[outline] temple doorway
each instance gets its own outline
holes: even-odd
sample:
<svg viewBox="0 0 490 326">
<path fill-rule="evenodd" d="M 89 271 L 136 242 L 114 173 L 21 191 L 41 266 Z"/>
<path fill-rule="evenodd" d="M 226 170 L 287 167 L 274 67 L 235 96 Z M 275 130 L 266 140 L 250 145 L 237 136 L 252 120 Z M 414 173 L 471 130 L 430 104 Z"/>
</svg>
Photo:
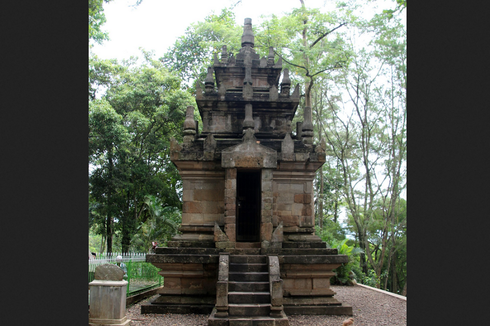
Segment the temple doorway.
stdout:
<svg viewBox="0 0 490 326">
<path fill-rule="evenodd" d="M 261 200 L 261 170 L 237 170 L 237 210 L 237 221 L 236 238 L 238 242 L 260 242 L 260 222 Z"/>
</svg>

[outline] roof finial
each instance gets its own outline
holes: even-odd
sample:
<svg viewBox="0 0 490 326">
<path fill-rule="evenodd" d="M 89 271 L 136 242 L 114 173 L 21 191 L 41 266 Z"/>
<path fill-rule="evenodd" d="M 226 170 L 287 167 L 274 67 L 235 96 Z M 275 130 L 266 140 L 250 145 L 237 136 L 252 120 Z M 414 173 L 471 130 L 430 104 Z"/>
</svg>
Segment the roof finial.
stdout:
<svg viewBox="0 0 490 326">
<path fill-rule="evenodd" d="M 245 18 L 244 23 L 244 29 L 242 37 L 242 47 L 249 46 L 253 48 L 254 46 L 254 37 L 252 29 L 252 19 L 250 18 Z"/>
</svg>

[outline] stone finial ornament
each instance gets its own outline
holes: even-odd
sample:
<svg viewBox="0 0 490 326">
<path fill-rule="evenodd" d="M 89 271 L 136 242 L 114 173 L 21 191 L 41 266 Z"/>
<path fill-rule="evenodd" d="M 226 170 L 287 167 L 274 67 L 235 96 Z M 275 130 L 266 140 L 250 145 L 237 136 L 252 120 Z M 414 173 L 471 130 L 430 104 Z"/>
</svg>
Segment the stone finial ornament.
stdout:
<svg viewBox="0 0 490 326">
<path fill-rule="evenodd" d="M 303 143 L 308 146 L 311 146 L 313 142 L 313 131 L 312 116 L 312 112 L 311 107 L 305 107 L 304 110 L 304 121 L 302 127 L 302 132 L 301 136 L 303 140 Z"/>
<path fill-rule="evenodd" d="M 223 45 L 221 55 L 221 63 L 223 64 L 227 64 L 228 62 L 228 57 L 227 46 L 225 45 Z"/>
<path fill-rule="evenodd" d="M 192 106 L 188 106 L 186 112 L 186 118 L 183 126 L 184 130 L 183 135 L 184 133 L 184 143 L 189 143 L 194 140 L 196 133 L 196 123 L 194 119 L 194 107 Z"/>
<path fill-rule="evenodd" d="M 214 91 L 214 84 L 215 86 L 213 75 L 213 69 L 212 67 L 208 67 L 208 70 L 207 75 L 205 81 L 205 91 L 206 93 L 210 93 Z"/>
<path fill-rule="evenodd" d="M 284 95 L 289 96 L 290 91 L 291 81 L 289 77 L 289 71 L 286 67 L 283 72 L 283 78 L 281 84 L 281 94 Z"/>
<path fill-rule="evenodd" d="M 274 52 L 273 47 L 269 47 L 269 53 L 267 63 L 268 66 L 273 66 L 274 64 Z"/>
<path fill-rule="evenodd" d="M 242 37 L 241 42 L 242 47 L 249 46 L 253 48 L 254 46 L 254 37 L 252 29 L 252 19 L 250 18 L 245 18 L 244 23 L 244 29 Z"/>
</svg>

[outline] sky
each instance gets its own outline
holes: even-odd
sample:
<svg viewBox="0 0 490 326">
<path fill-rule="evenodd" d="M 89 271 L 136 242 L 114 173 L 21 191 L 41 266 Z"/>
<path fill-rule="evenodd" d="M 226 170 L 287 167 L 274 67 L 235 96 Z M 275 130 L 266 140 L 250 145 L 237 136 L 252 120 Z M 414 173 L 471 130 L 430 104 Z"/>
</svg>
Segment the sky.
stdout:
<svg viewBox="0 0 490 326">
<path fill-rule="evenodd" d="M 91 51 L 103 59 L 127 59 L 131 56 L 141 56 L 140 46 L 147 51 L 154 50 L 157 57 L 163 56 L 167 49 L 174 44 L 175 40 L 184 33 L 186 29 L 191 23 L 201 21 L 214 11 L 218 15 L 223 8 L 232 6 L 240 0 L 214 0 L 210 1 L 198 0 L 182 0 L 178 1 L 160 0 L 143 0 L 141 4 L 135 8 L 131 7 L 137 0 L 115 0 L 109 3 L 104 3 L 104 11 L 107 22 L 102 26 L 102 30 L 109 32 L 110 41 L 104 41 L 102 45 L 96 44 Z M 262 22 L 260 16 L 273 14 L 280 16 L 301 6 L 300 0 L 241 0 L 234 9 L 237 24 L 243 26 L 244 18 L 251 18 L 253 25 Z M 334 5 L 333 0 L 304 0 L 306 7 L 326 9 Z"/>
</svg>

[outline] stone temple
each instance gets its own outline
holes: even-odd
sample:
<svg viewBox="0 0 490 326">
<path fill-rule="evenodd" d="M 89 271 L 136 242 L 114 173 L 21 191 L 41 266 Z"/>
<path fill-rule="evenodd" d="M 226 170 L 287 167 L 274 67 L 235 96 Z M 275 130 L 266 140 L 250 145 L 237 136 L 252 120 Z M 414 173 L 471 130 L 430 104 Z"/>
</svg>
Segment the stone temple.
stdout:
<svg viewBox="0 0 490 326">
<path fill-rule="evenodd" d="M 352 315 L 352 308 L 336 300 L 330 286 L 330 278 L 335 274 L 332 270 L 349 261 L 347 256 L 338 254 L 337 249 L 329 249 L 314 232 L 314 213 L 313 182 L 316 172 L 325 161 L 324 147 L 312 143 L 313 131 L 310 108 L 306 106 L 303 121 L 296 124 L 296 134 L 292 133 L 291 123 L 299 103 L 299 84 L 292 91 L 288 69 L 282 69 L 281 59 L 275 57 L 271 47 L 268 56 L 260 58 L 255 51 L 251 21 L 248 17 L 245 21 L 240 51 L 235 55 L 223 47 L 220 58 L 215 54 L 213 67 L 209 67 L 203 90 L 198 81 L 196 99 L 203 125 L 201 134 L 191 106 L 187 108 L 182 145 L 173 140 L 171 147 L 171 160 L 177 167 L 183 181 L 183 204 L 181 233 L 168 242 L 168 248 L 157 248 L 155 254 L 147 254 L 147 261 L 159 268 L 165 284 L 155 301 L 142 305 L 142 313 L 209 313 L 208 325 L 289 325 L 287 314 L 339 314 Z"/>
</svg>

